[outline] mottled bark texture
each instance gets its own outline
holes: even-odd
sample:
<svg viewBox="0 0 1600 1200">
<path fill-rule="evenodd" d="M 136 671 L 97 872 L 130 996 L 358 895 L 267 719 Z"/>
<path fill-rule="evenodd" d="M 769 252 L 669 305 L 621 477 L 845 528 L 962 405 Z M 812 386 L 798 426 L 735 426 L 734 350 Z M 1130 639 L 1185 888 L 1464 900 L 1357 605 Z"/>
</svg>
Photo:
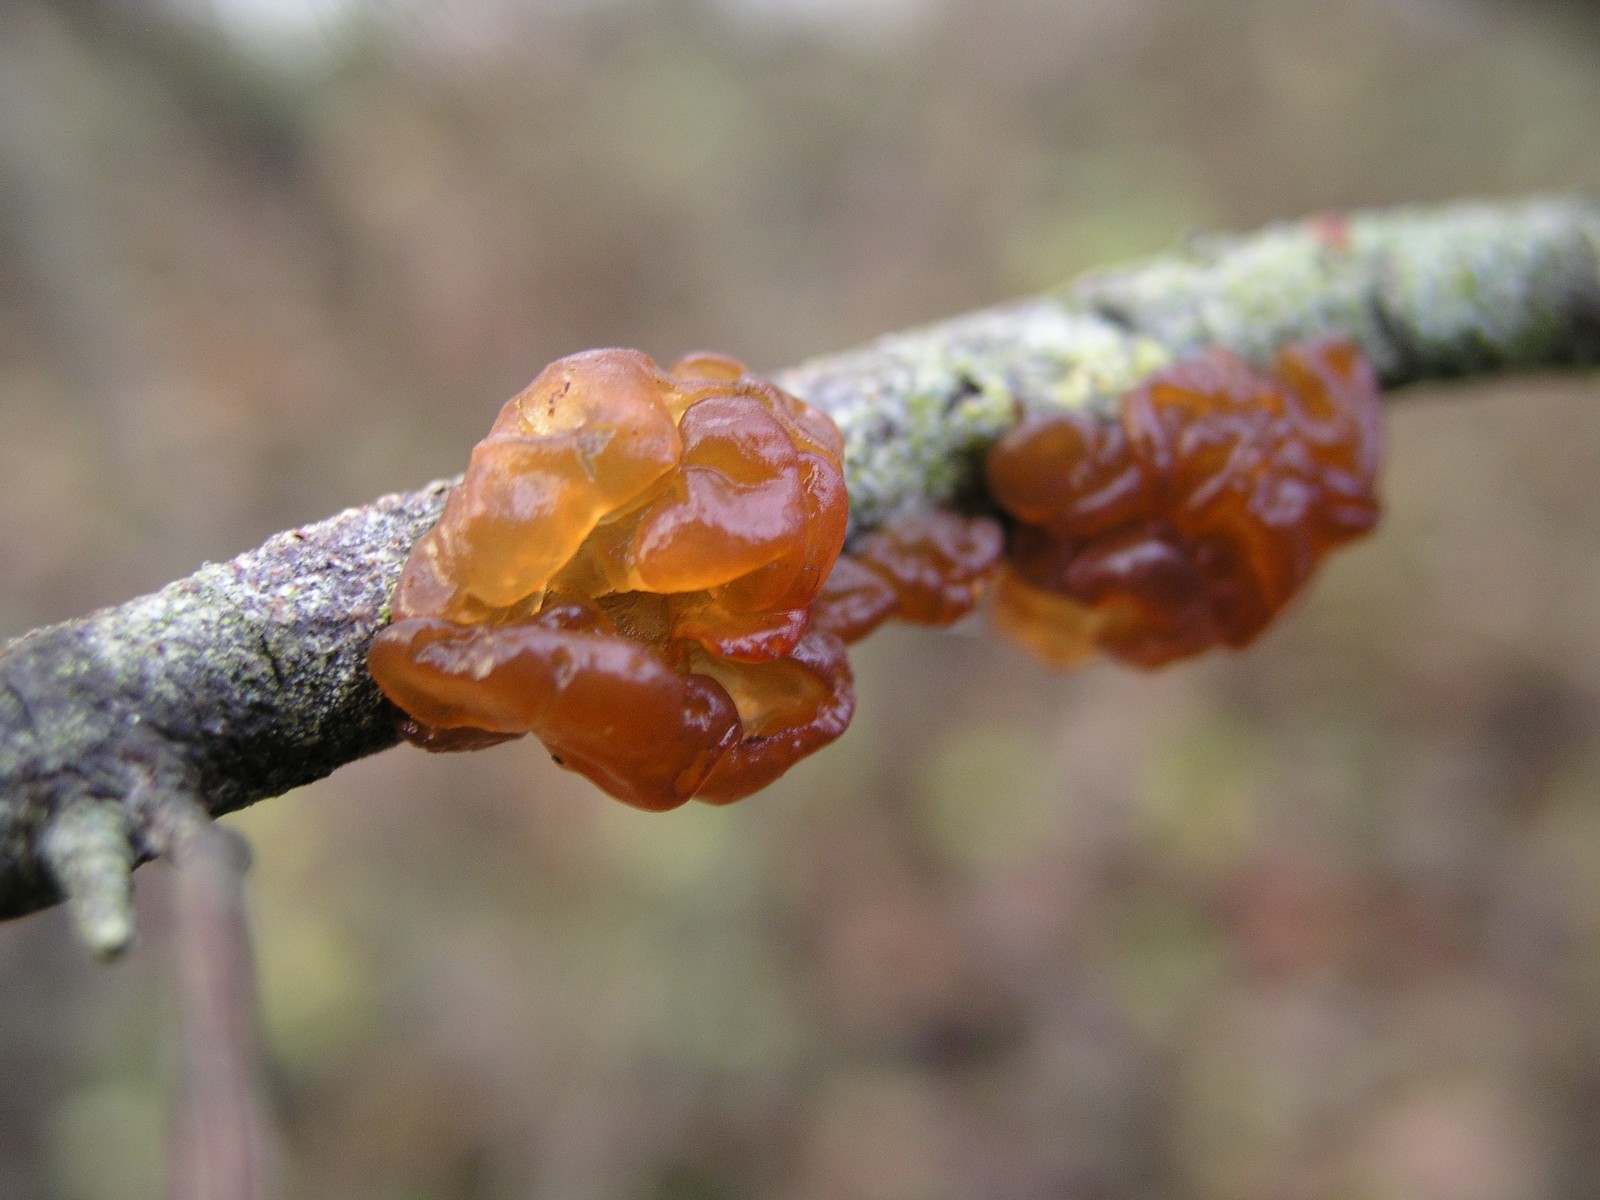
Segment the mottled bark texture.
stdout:
<svg viewBox="0 0 1600 1200">
<path fill-rule="evenodd" d="M 1352 337 L 1377 365 L 1386 386 L 1506 370 L 1572 367 L 1600 363 L 1600 206 L 1586 200 L 1553 200 L 1315 217 L 1242 237 L 1199 239 L 1178 255 L 1089 277 L 1052 293 L 899 335 L 781 373 L 778 382 L 828 412 L 844 431 L 854 533 L 910 502 L 980 501 L 976 469 L 982 450 L 1028 407 L 1107 405 L 1151 370 L 1207 345 L 1220 344 L 1263 363 L 1283 341 L 1326 333 Z M 129 870 L 171 841 L 170 814 L 197 799 L 214 816 L 307 782 L 396 741 L 382 703 L 364 669 L 364 654 L 407 550 L 437 517 L 447 484 L 436 483 L 273 538 L 260 548 L 117 608 L 30 634 L 0 653 L 0 917 L 22 914 L 71 894 L 80 929 L 95 948 L 114 953 L 132 932 L 127 903 Z"/>
<path fill-rule="evenodd" d="M 365 645 L 381 623 L 389 591 L 413 541 L 437 519 L 448 484 L 438 483 L 414 493 L 387 497 L 306 528 L 277 535 L 257 549 L 116 608 L 28 634 L 0 652 L 0 916 L 15 916 L 57 899 L 63 890 L 89 899 L 78 906 L 79 925 L 91 944 L 113 951 L 132 933 L 112 916 L 133 861 L 152 857 L 173 835 L 173 814 L 194 797 L 216 815 L 326 775 L 340 765 L 392 744 L 396 736 L 364 667 Z"/>
</svg>

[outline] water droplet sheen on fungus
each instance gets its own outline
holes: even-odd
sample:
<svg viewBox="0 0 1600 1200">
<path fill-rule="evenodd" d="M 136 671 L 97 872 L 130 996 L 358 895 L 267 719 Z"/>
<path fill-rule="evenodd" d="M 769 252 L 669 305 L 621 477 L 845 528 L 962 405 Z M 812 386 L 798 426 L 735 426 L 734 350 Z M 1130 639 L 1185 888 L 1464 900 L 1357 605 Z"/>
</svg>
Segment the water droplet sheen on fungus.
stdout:
<svg viewBox="0 0 1600 1200">
<path fill-rule="evenodd" d="M 504 408 L 434 527 L 413 549 L 395 593 L 392 624 L 376 636 L 368 665 L 383 692 L 405 712 L 401 733 L 426 749 L 463 750 L 532 731 L 559 762 L 636 807 L 667 810 L 693 797 L 721 803 L 748 795 L 845 730 L 853 710 L 852 683 L 842 644 L 830 632 L 810 629 L 810 610 L 843 544 L 847 515 L 839 433 L 829 419 L 722 355 L 695 354 L 665 373 L 639 351 L 587 351 L 554 363 Z"/>
<path fill-rule="evenodd" d="M 1016 520 L 992 611 L 998 628 L 1047 661 L 1068 666 L 1099 650 L 1141 667 L 1158 666 L 1218 645 L 1240 647 L 1252 641 L 1299 591 L 1328 552 L 1371 530 L 1379 516 L 1376 483 L 1381 454 L 1381 408 L 1375 373 L 1350 342 L 1323 338 L 1284 346 L 1265 373 L 1220 348 L 1166 367 L 1124 396 L 1114 419 L 1068 413 L 1029 417 L 999 440 L 985 460 L 986 481 L 997 504 Z"/>
</svg>

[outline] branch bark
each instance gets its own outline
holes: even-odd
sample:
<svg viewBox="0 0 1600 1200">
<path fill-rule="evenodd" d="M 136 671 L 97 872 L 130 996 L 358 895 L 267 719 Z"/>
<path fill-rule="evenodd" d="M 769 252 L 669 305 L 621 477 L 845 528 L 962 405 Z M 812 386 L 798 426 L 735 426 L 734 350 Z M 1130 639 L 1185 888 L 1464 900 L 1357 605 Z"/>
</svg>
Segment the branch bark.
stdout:
<svg viewBox="0 0 1600 1200">
<path fill-rule="evenodd" d="M 1054 292 L 959 318 L 781 372 L 778 382 L 829 413 L 844 433 L 853 533 L 862 533 L 905 504 L 977 497 L 978 462 L 986 447 L 1028 408 L 1103 406 L 1164 363 L 1215 343 L 1262 362 L 1285 340 L 1339 334 L 1360 343 L 1389 389 L 1418 381 L 1600 364 L 1600 204 L 1577 198 L 1316 217 L 1240 237 L 1199 239 L 1178 255 L 1091 276 Z M 69 895 L 89 944 L 112 954 L 130 937 L 128 872 L 164 844 L 163 816 L 172 797 L 194 797 L 213 817 L 305 783 L 396 741 L 386 708 L 363 668 L 366 645 L 384 620 L 388 594 L 411 545 L 437 518 L 450 481 L 440 481 L 274 537 L 259 548 L 116 608 L 28 634 L 0 652 L 0 917 L 18 916 Z"/>
</svg>

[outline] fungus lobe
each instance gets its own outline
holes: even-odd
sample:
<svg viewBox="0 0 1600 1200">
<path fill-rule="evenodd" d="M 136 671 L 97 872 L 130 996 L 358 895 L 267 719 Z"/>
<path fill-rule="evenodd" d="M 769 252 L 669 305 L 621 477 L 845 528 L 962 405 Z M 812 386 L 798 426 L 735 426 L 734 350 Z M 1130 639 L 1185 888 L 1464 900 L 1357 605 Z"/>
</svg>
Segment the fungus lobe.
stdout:
<svg viewBox="0 0 1600 1200">
<path fill-rule="evenodd" d="M 853 709 L 853 689 L 842 645 L 831 632 L 810 629 L 810 610 L 843 544 L 847 515 L 839 433 L 827 418 L 725 356 L 694 354 L 666 373 L 638 351 L 611 349 L 580 353 L 554 363 L 505 406 L 432 530 L 414 546 L 393 597 L 393 623 L 377 634 L 368 665 L 381 690 L 404 712 L 403 735 L 430 750 L 466 749 L 533 732 L 557 760 L 632 805 L 658 811 L 694 798 L 723 803 L 748 795 L 845 730 Z"/>
<path fill-rule="evenodd" d="M 986 479 L 996 503 L 1016 521 L 992 612 L 999 628 L 1047 661 L 1070 665 L 1097 651 L 1149 668 L 1220 645 L 1239 647 L 1251 642 L 1302 588 L 1325 555 L 1373 528 L 1380 512 L 1375 488 L 1381 453 L 1381 411 L 1375 373 L 1346 340 L 1322 339 L 1285 345 L 1266 372 L 1219 348 L 1156 372 L 1123 397 L 1115 419 L 1071 412 L 1029 417 L 999 440 L 985 460 Z"/>
<path fill-rule="evenodd" d="M 841 555 L 823 588 L 813 611 L 813 627 L 829 630 L 847 642 L 857 641 L 891 617 L 919 624 L 939 626 L 952 623 L 974 610 L 999 565 L 1004 547 L 1004 535 L 999 523 L 989 517 L 968 517 L 944 509 L 910 508 L 891 517 L 880 527 L 859 539 L 852 553 Z"/>
</svg>

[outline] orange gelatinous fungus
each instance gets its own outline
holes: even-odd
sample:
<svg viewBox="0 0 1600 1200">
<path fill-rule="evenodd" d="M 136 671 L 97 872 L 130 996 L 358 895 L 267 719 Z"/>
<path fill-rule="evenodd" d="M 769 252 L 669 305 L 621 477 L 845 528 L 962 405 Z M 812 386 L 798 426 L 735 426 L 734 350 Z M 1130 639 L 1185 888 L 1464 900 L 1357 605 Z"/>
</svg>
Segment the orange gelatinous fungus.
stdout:
<svg viewBox="0 0 1600 1200">
<path fill-rule="evenodd" d="M 1004 535 L 998 523 L 987 517 L 965 517 L 943 509 L 911 510 L 896 517 L 860 540 L 853 555 L 860 563 L 887 579 L 899 599 L 895 614 L 899 619 L 930 625 L 949 624 L 973 610 L 1004 551 Z"/>
<path fill-rule="evenodd" d="M 487 437 L 475 448 L 461 485 L 452 491 L 440 521 L 414 548 L 394 597 L 395 616 L 434 615 L 471 620 L 540 595 L 604 517 L 636 501 L 672 471 L 683 453 L 674 410 L 682 405 L 681 394 L 646 356 L 633 351 L 590 351 L 555 362 L 503 408 Z"/>
<path fill-rule="evenodd" d="M 1086 643 L 1141 666 L 1157 666 L 1216 645 L 1241 646 L 1253 640 L 1306 583 L 1323 556 L 1374 527 L 1379 511 L 1375 490 L 1381 454 L 1381 408 L 1375 373 L 1349 342 L 1325 338 L 1284 346 L 1265 373 L 1220 348 L 1160 370 L 1124 397 L 1115 419 L 1065 414 L 1029 418 L 999 440 L 986 459 L 985 472 L 994 500 L 1017 521 L 993 612 L 999 627 L 1049 661 L 1075 661 Z"/>
<path fill-rule="evenodd" d="M 724 658 L 745 662 L 763 662 L 790 653 L 811 626 L 811 609 L 803 608 L 748 612 L 731 612 L 710 593 L 703 592 L 674 598 L 671 607 L 671 635 L 675 638 L 695 642 L 708 652 Z"/>
<path fill-rule="evenodd" d="M 892 617 L 919 624 L 944 625 L 960 619 L 975 607 L 999 566 L 1005 538 L 998 522 L 986 517 L 967 517 L 946 510 L 914 508 L 897 514 L 860 540 L 852 554 L 840 555 L 812 610 L 811 628 L 836 634 L 845 642 L 856 641 Z"/>
<path fill-rule="evenodd" d="M 700 380 L 727 383 L 735 383 L 747 374 L 744 364 L 735 358 L 711 351 L 699 351 L 682 356 L 671 366 L 669 374 L 681 380 Z"/>
<path fill-rule="evenodd" d="M 619 633 L 602 615 L 580 626 L 547 619 L 543 612 L 533 619 L 500 625 L 464 626 L 436 618 L 412 618 L 389 627 L 375 643 L 370 668 L 396 702 L 425 728 L 509 734 L 536 733 L 559 762 L 591 778 L 604 789 L 638 807 L 656 810 L 674 807 L 690 797 L 739 734 L 739 718 L 727 693 L 708 677 L 677 671 L 661 651 Z"/>
<path fill-rule="evenodd" d="M 989 612 L 995 628 L 1048 665 L 1065 668 L 1079 666 L 1099 653 L 1098 636 L 1103 617 L 1093 608 L 1060 593 L 1028 584 L 1013 570 L 1003 568 L 995 586 Z"/>
<path fill-rule="evenodd" d="M 685 446 L 678 470 L 664 493 L 637 513 L 627 548 L 630 568 L 617 580 L 629 589 L 661 593 L 697 591 L 729 583 L 778 560 L 791 557 L 803 542 L 803 516 L 798 455 L 787 430 L 768 412 L 740 396 L 712 396 L 689 408 L 679 425 Z"/>
<path fill-rule="evenodd" d="M 445 506 L 439 524 L 418 542 L 402 572 L 392 606 L 396 620 L 374 639 L 367 662 L 382 691 L 404 712 L 398 725 L 408 740 L 434 750 L 467 749 L 532 731 L 559 761 L 636 807 L 661 811 L 697 796 L 722 804 L 748 794 L 844 731 L 853 709 L 853 690 L 841 642 L 827 632 L 808 633 L 810 610 L 842 547 L 847 521 L 839 432 L 826 417 L 722 355 L 694 354 L 666 373 L 636 350 L 596 350 L 555 362 L 505 407 Z"/>
<path fill-rule="evenodd" d="M 788 656 L 757 664 L 707 657 L 701 667 L 726 688 L 739 714 L 744 734 L 715 765 L 696 796 L 707 803 L 728 803 L 748 795 L 777 779 L 791 763 L 834 741 L 848 726 L 854 710 L 853 683 L 843 642 L 831 633 L 813 632 L 802 638 Z"/>
<path fill-rule="evenodd" d="M 854 642 L 865 636 L 894 615 L 899 605 L 899 597 L 889 580 L 850 555 L 842 554 L 834 565 L 812 610 L 811 627 L 833 633 L 846 643 Z"/>
</svg>

